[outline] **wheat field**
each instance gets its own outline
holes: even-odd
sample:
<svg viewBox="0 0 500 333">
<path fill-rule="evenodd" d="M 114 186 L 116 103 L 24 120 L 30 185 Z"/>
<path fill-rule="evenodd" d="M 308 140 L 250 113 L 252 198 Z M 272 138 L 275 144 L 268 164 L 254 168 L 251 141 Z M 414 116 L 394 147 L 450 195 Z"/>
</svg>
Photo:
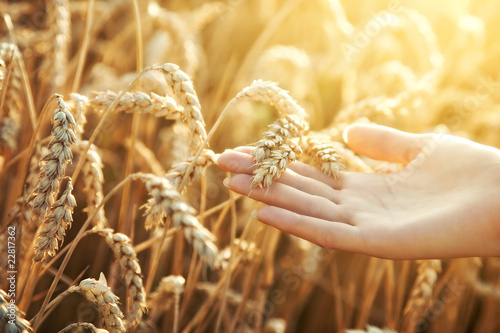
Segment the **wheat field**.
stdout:
<svg viewBox="0 0 500 333">
<path fill-rule="evenodd" d="M 448 133 L 500 148 L 500 41 L 497 37 L 500 2 L 493 0 L 420 1 L 400 0 L 241 0 L 73 1 L 65 0 L 9 1 L 0 3 L 0 255 L 0 332 L 333 332 L 500 332 L 500 258 L 471 258 L 440 260 L 389 260 L 322 248 L 257 222 L 251 215 L 258 202 L 230 192 L 223 184 L 226 173 L 214 165 L 217 154 L 236 146 L 251 145 L 257 166 L 252 186 L 269 186 L 295 159 L 312 164 L 334 177 L 341 169 L 385 173 L 401 170 L 401 165 L 376 161 L 359 156 L 344 145 L 342 131 L 352 123 L 375 123 L 415 133 Z"/>
</svg>

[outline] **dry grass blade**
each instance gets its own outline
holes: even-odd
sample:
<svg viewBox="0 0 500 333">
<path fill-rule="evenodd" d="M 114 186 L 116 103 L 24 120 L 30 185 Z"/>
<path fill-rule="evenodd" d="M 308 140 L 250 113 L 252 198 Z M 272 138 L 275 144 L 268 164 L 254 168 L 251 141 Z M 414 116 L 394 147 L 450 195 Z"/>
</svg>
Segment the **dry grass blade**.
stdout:
<svg viewBox="0 0 500 333">
<path fill-rule="evenodd" d="M 0 289 L 0 332 L 11 332 L 28 333 L 33 331 L 30 322 L 24 318 L 24 313 L 19 310 L 15 304 L 11 302 L 11 298 L 9 296 L 5 291 Z"/>
<path fill-rule="evenodd" d="M 129 237 L 120 233 L 107 233 L 102 235 L 105 236 L 106 242 L 113 251 L 116 260 L 120 266 L 125 280 L 128 304 L 129 310 L 127 314 L 127 323 L 129 327 L 135 327 L 141 322 L 143 315 L 147 310 L 146 305 L 146 295 L 143 284 L 141 268 L 136 254 L 133 248 Z"/>
<path fill-rule="evenodd" d="M 98 281 L 94 279 L 90 278 L 81 281 L 78 286 L 72 286 L 66 291 L 69 293 L 73 293 L 78 292 L 85 296 L 86 299 L 95 304 L 107 330 L 111 333 L 125 332 L 122 321 L 123 315 L 117 304 L 119 300 L 117 296 L 113 294 L 111 290 L 107 285 L 104 275 L 101 273 L 100 279 Z"/>
<path fill-rule="evenodd" d="M 184 201 L 179 193 L 167 179 L 148 174 L 140 175 L 141 180 L 145 182 L 147 189 L 151 197 L 144 206 L 146 209 L 145 213 L 146 217 L 146 229 L 155 228 L 164 224 L 164 219 L 171 218 L 174 226 L 183 229 L 185 238 L 191 243 L 198 252 L 202 259 L 212 267 L 215 262 L 218 250 L 215 244 L 216 237 L 198 221 L 195 216 L 195 210 Z"/>
</svg>

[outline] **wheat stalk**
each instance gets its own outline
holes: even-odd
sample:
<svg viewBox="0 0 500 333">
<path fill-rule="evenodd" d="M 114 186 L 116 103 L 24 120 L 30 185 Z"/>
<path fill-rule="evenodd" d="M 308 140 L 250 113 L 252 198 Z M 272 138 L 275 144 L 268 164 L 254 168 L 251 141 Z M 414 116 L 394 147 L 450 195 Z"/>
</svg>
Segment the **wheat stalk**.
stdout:
<svg viewBox="0 0 500 333">
<path fill-rule="evenodd" d="M 85 296 L 85 298 L 96 305 L 106 328 L 110 333 L 125 332 L 122 322 L 123 315 L 118 305 L 119 298 L 114 294 L 108 286 L 104 275 L 102 272 L 98 281 L 94 279 L 90 278 L 81 281 L 78 286 L 72 286 L 66 291 L 69 293 L 73 293 L 78 292 Z"/>
<path fill-rule="evenodd" d="M 11 332 L 28 333 L 33 331 L 30 322 L 24 318 L 24 313 L 18 309 L 15 303 L 11 303 L 11 298 L 4 290 L 0 289 L 0 332 Z"/>
<path fill-rule="evenodd" d="M 73 187 L 69 178 L 66 189 L 59 199 L 53 204 L 49 213 L 48 213 L 44 222 L 44 228 L 36 235 L 35 255 L 33 260 L 36 262 L 44 260 L 48 256 L 53 257 L 59 247 L 59 242 L 62 244 L 67 229 L 71 227 L 73 220 L 72 215 L 77 202 L 72 194 Z"/>
<path fill-rule="evenodd" d="M 133 248 L 129 237 L 120 233 L 116 233 L 106 232 L 104 235 L 106 242 L 113 251 L 116 260 L 120 265 L 125 280 L 128 303 L 130 309 L 127 315 L 127 324 L 131 327 L 135 327 L 141 322 L 143 315 L 147 310 L 146 305 L 146 295 L 143 284 L 141 268 L 136 254 Z"/>
<path fill-rule="evenodd" d="M 55 193 L 58 191 L 60 179 L 64 176 L 66 164 L 72 160 L 71 145 L 76 142 L 76 137 L 74 132 L 74 128 L 76 124 L 67 104 L 63 100 L 61 95 L 55 94 L 57 101 L 58 107 L 54 112 L 52 119 L 53 126 L 52 131 L 53 138 L 49 144 L 49 151 L 43 158 L 41 164 L 41 171 L 36 188 L 28 199 L 39 214 L 43 218 L 47 209 L 52 205 Z"/>
<path fill-rule="evenodd" d="M 82 173 L 84 185 L 83 189 L 86 194 L 87 208 L 86 206 L 85 210 L 89 216 L 95 208 L 103 201 L 103 187 L 104 179 L 102 170 L 103 166 L 100 155 L 95 145 L 91 144 L 85 157 L 85 161 L 82 167 Z M 94 226 L 98 228 L 103 228 L 109 225 L 105 216 L 104 206 L 101 206 L 93 221 Z M 83 151 L 86 147 L 88 143 L 87 141 L 79 141 L 77 144 L 78 151 Z"/>
<path fill-rule="evenodd" d="M 164 219 L 168 217 L 171 218 L 174 226 L 183 229 L 185 238 L 193 245 L 203 260 L 211 266 L 213 266 L 215 262 L 218 250 L 215 244 L 216 237 L 200 223 L 194 215 L 195 211 L 191 206 L 185 203 L 178 191 L 172 185 L 167 179 L 148 174 L 142 174 L 139 178 L 144 181 L 147 189 L 151 197 L 144 206 L 146 208 L 145 212 L 146 220 L 145 224 L 147 229 L 155 228 L 164 224 Z"/>
</svg>

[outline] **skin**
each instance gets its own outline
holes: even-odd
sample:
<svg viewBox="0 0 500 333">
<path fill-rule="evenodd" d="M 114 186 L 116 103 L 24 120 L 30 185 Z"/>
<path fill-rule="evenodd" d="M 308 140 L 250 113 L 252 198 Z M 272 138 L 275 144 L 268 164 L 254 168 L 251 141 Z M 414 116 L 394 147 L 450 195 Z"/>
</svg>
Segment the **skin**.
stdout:
<svg viewBox="0 0 500 333">
<path fill-rule="evenodd" d="M 433 134 L 412 134 L 376 125 L 353 125 L 347 129 L 344 136 L 348 146 L 355 152 L 373 159 L 402 163 L 406 166 L 403 171 L 390 174 L 380 174 L 353 172 L 341 172 L 337 179 L 324 175 L 318 168 L 298 162 L 291 163 L 288 170 L 268 188 L 250 188 L 254 163 L 250 154 L 252 147 L 242 147 L 226 151 L 218 157 L 217 164 L 223 169 L 232 173 L 231 177 L 224 182 L 231 190 L 267 204 L 254 214 L 259 221 L 327 248 L 349 251 L 390 259 L 421 259 L 500 255 L 500 151 L 471 141 L 452 136 Z"/>
</svg>

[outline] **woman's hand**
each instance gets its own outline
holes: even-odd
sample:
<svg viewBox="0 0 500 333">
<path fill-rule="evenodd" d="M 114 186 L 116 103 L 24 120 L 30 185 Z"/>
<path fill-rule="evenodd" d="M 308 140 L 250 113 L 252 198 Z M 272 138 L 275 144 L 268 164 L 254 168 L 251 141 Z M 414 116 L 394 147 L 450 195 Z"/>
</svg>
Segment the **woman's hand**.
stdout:
<svg viewBox="0 0 500 333">
<path fill-rule="evenodd" d="M 251 148 L 243 147 L 222 153 L 216 162 L 221 168 L 234 174 L 225 184 L 232 190 L 269 205 L 256 211 L 256 218 L 260 221 L 324 247 L 355 252 L 392 259 L 418 259 L 500 255 L 500 150 L 455 137 L 435 134 L 411 134 L 380 126 L 370 125 L 354 125 L 348 129 L 345 136 L 348 146 L 357 153 L 375 159 L 406 164 L 406 168 L 401 172 L 389 174 L 373 174 L 354 172 L 341 172 L 338 179 L 324 175 L 319 169 L 299 162 L 292 163 L 279 179 L 268 188 L 250 188 L 254 163 L 250 154 Z"/>
</svg>

